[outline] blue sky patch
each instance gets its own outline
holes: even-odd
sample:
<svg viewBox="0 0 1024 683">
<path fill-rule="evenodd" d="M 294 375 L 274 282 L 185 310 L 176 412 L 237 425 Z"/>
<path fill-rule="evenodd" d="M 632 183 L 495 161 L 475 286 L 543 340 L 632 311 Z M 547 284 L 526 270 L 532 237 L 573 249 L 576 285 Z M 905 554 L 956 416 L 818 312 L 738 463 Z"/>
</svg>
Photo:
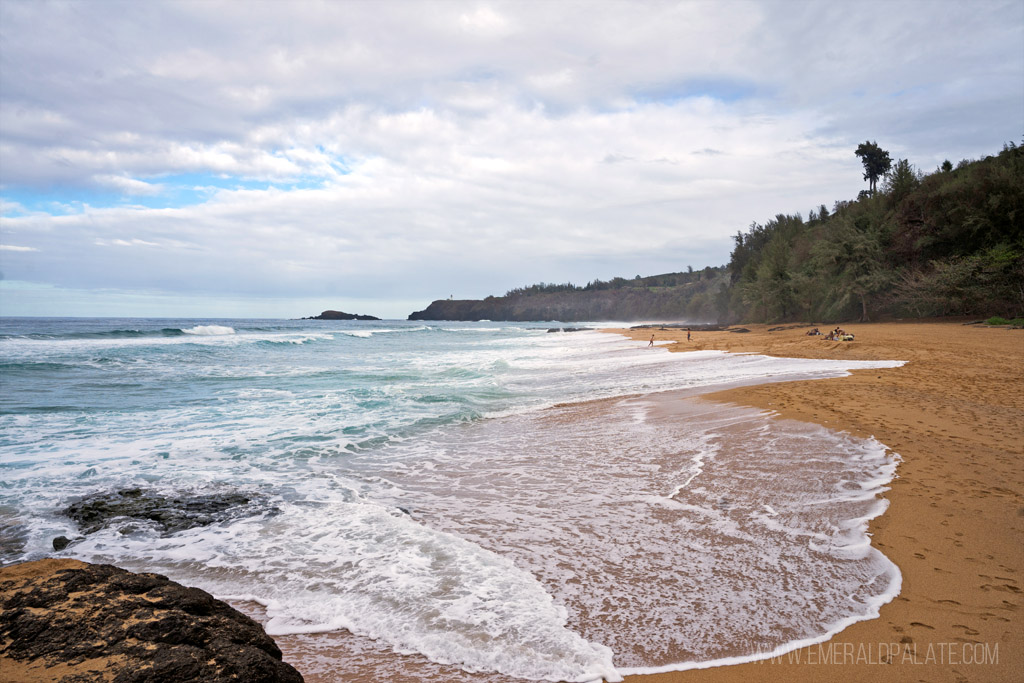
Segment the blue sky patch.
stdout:
<svg viewBox="0 0 1024 683">
<path fill-rule="evenodd" d="M 647 88 L 636 91 L 634 95 L 638 102 L 673 104 L 683 100 L 701 97 L 706 97 L 729 103 L 753 97 L 758 92 L 755 84 L 738 80 L 724 79 L 693 79 L 685 81 Z"/>
<path fill-rule="evenodd" d="M 106 187 L 60 186 L 38 188 L 11 186 L 0 192 L 0 199 L 20 205 L 23 210 L 5 208 L 4 215 L 13 217 L 41 212 L 53 215 L 70 215 L 80 213 L 86 208 L 142 207 L 152 209 L 177 208 L 205 203 L 219 190 L 268 190 L 272 188 L 289 191 L 322 187 L 324 180 L 318 177 L 309 177 L 279 181 L 257 180 L 241 177 L 207 173 L 184 173 L 135 179 L 151 184 L 155 191 L 151 194 L 129 193 Z"/>
</svg>

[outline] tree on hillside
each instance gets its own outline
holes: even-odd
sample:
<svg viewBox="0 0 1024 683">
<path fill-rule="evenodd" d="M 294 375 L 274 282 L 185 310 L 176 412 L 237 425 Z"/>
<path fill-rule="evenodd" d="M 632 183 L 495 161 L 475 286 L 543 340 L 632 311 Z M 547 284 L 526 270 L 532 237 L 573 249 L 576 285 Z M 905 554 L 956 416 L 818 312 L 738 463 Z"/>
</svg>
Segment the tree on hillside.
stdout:
<svg viewBox="0 0 1024 683">
<path fill-rule="evenodd" d="M 911 192 L 919 186 L 921 181 L 921 176 L 907 159 L 899 159 L 886 176 L 883 188 L 894 204 L 899 203 Z"/>
<path fill-rule="evenodd" d="M 884 264 L 884 252 L 878 232 L 870 229 L 866 230 L 858 228 L 855 221 L 841 217 L 830 224 L 828 233 L 824 239 L 815 244 L 813 251 L 819 270 L 830 273 L 833 278 L 833 288 L 829 295 L 831 302 L 828 313 L 832 316 L 841 317 L 851 302 L 859 302 L 861 311 L 860 322 L 869 321 L 869 301 L 877 294 L 885 290 L 891 284 L 893 277 Z"/>
<path fill-rule="evenodd" d="M 891 160 L 887 151 L 882 149 L 874 141 L 865 141 L 856 148 L 855 155 L 861 158 L 865 171 L 863 178 L 869 182 L 870 193 L 875 194 L 878 179 L 888 172 L 891 166 Z"/>
</svg>

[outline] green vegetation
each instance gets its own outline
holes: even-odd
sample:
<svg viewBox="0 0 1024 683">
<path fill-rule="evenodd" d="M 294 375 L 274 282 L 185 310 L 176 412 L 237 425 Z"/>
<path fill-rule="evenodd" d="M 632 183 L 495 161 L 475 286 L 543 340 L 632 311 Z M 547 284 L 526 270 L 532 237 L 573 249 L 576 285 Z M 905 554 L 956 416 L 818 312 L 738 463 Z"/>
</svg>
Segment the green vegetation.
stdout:
<svg viewBox="0 0 1024 683">
<path fill-rule="evenodd" d="M 995 326 L 1024 326 L 1024 317 L 1019 317 L 1009 320 L 999 316 L 994 316 L 985 321 L 985 324 Z"/>
<path fill-rule="evenodd" d="M 855 152 L 862 160 L 870 189 L 852 201 L 837 201 L 830 211 L 824 204 L 810 211 L 806 220 L 799 214 L 779 214 L 763 224 L 752 223 L 746 232 L 737 232 L 728 265 L 632 279 L 593 280 L 585 285 L 542 283 L 509 291 L 503 296 L 477 301 L 437 301 L 411 319 L 508 320 L 670 320 L 735 322 L 759 322 L 868 320 L 876 316 L 921 317 L 1010 313 L 1014 325 L 1024 316 L 1024 148 L 1008 142 L 999 154 L 975 161 L 964 160 L 955 166 L 947 160 L 931 174 L 924 174 L 903 158 L 894 162 L 875 142 L 864 142 Z"/>
<path fill-rule="evenodd" d="M 723 266 L 653 276 L 628 279 L 617 277 L 607 281 L 595 280 L 583 285 L 542 283 L 512 290 L 500 297 L 490 296 L 483 300 L 441 300 L 433 302 L 426 310 L 413 313 L 410 320 L 510 320 L 514 321 L 555 320 L 567 322 L 607 320 L 627 321 L 646 320 L 668 320 L 715 321 L 723 304 L 719 294 L 728 288 L 729 278 L 727 269 Z"/>
<path fill-rule="evenodd" d="M 799 319 L 820 321 L 865 320 L 880 314 L 913 317 L 986 314 L 998 310 L 1024 314 L 1024 148 L 1009 142 L 998 155 L 975 161 L 961 161 L 954 170 L 947 162 L 930 175 L 921 174 L 905 159 L 898 160 L 885 175 L 877 194 L 864 193 L 854 202 L 836 202 L 831 214 L 822 206 L 805 220 L 799 215 L 779 215 L 736 236 L 730 264 L 732 280 L 727 309 L 719 312 L 728 321 L 773 322 Z"/>
<path fill-rule="evenodd" d="M 643 289 L 681 287 L 702 282 L 706 283 L 725 272 L 725 267 L 709 267 L 696 272 L 690 267 L 687 272 L 670 273 L 645 277 L 638 275 L 632 279 L 616 277 L 608 281 L 597 279 L 589 282 L 584 286 L 578 286 L 571 283 L 558 284 L 540 283 L 521 288 L 516 288 L 506 292 L 505 297 L 514 298 L 549 293 L 576 292 L 585 292 L 624 289 L 628 288 Z"/>
</svg>

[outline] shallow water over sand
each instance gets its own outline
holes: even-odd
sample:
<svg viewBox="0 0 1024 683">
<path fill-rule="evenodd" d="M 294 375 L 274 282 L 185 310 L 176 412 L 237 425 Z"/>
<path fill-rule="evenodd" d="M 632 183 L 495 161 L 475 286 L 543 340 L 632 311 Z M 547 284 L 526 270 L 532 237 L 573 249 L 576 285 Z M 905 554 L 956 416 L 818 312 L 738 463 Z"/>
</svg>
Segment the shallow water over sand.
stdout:
<svg viewBox="0 0 1024 683">
<path fill-rule="evenodd" d="M 569 612 L 568 627 L 588 640 L 610 646 L 620 673 L 768 653 L 796 642 L 812 639 L 871 614 L 899 588 L 899 572 L 885 557 L 865 544 L 865 522 L 885 509 L 876 495 L 893 474 L 894 462 L 877 443 L 849 438 L 801 423 L 767 421 L 764 413 L 678 397 L 671 393 L 555 408 L 540 416 L 526 416 L 468 426 L 438 442 L 419 444 L 426 456 L 411 467 L 397 467 L 390 480 L 393 504 L 405 506 L 426 525 L 458 534 L 529 569 Z M 361 652 L 343 671 L 366 676 L 450 679 L 453 673 L 410 658 L 390 658 L 346 637 L 338 647 Z M 305 663 L 310 674 L 335 666 L 311 657 Z M 477 453 L 471 463 L 458 455 L 465 451 Z M 313 641 L 330 650 L 329 639 Z"/>
</svg>

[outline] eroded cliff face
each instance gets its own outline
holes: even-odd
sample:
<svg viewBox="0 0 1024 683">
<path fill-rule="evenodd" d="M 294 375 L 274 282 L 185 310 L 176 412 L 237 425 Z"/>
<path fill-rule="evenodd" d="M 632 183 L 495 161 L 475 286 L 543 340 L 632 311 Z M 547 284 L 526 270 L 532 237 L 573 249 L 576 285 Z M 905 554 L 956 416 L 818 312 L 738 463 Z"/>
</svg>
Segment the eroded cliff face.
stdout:
<svg viewBox="0 0 1024 683">
<path fill-rule="evenodd" d="M 690 305 L 696 293 L 681 286 L 656 290 L 644 288 L 627 288 L 607 290 L 546 293 L 523 296 L 490 297 L 482 300 L 440 300 L 432 302 L 425 310 L 412 313 L 408 320 L 445 320 L 464 321 L 487 320 L 514 321 L 556 321 L 569 322 L 592 321 L 697 320 L 702 319 L 703 311 L 690 311 Z"/>
<path fill-rule="evenodd" d="M 159 574 L 135 574 L 110 565 L 98 565 L 64 559 L 48 559 L 0 568 L 0 679 L 14 681 L 109 681 L 129 683 L 165 681 L 250 681 L 260 683 L 299 683 L 304 679 L 292 666 L 282 661 L 281 651 L 257 622 L 200 589 L 182 586 Z"/>
</svg>

